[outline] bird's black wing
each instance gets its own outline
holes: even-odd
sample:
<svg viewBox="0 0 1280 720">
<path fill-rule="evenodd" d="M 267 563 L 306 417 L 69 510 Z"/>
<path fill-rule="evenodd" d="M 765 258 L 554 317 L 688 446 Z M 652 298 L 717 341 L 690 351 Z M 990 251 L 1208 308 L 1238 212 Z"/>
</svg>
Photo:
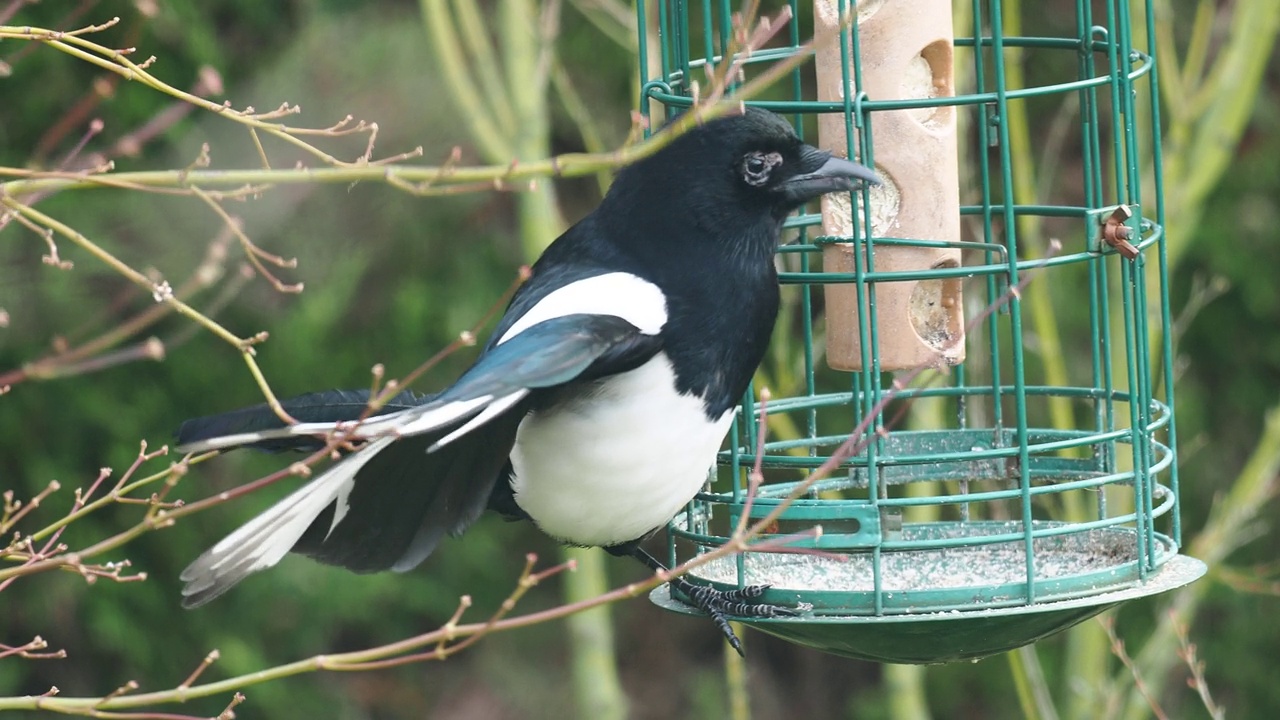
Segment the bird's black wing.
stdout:
<svg viewBox="0 0 1280 720">
<path fill-rule="evenodd" d="M 499 474 L 505 466 L 520 422 L 529 407 L 531 392 L 634 369 L 660 350 L 660 340 L 615 316 L 578 314 L 551 319 L 528 328 L 486 352 L 453 386 L 423 404 L 368 420 L 353 433 L 370 441 L 224 539 L 184 569 L 184 605 L 191 608 L 217 597 L 251 573 L 273 565 L 292 549 L 324 562 L 363 572 L 410 569 L 428 556 L 445 533 L 459 534 L 483 511 Z M 220 443 L 218 438 L 202 437 L 197 444 L 222 447 L 279 442 L 290 428 L 281 431 L 232 429 L 237 442 Z M 333 422 L 308 423 L 308 436 L 336 427 Z"/>
</svg>

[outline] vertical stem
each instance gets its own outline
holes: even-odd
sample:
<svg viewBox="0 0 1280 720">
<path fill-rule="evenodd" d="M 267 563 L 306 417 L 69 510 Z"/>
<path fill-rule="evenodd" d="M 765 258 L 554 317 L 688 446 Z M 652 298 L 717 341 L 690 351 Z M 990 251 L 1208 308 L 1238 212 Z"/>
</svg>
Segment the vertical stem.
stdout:
<svg viewBox="0 0 1280 720">
<path fill-rule="evenodd" d="M 1010 651 L 1004 655 L 1009 664 L 1010 676 L 1013 682 L 1015 692 L 1024 720 L 1040 720 L 1035 702 L 1027 678 L 1026 667 L 1014 652 Z"/>
<path fill-rule="evenodd" d="M 478 82 L 455 35 L 467 27 L 458 23 L 443 0 L 421 0 L 424 21 L 452 97 L 460 112 L 459 121 L 472 132 L 473 139 L 491 162 L 540 160 L 550 155 L 550 114 L 549 89 L 559 17 L 559 0 L 549 0 L 540 9 L 536 0 L 499 0 L 494 28 L 502 58 L 502 109 L 515 118 L 514 127 L 508 127 L 490 115 L 506 115 L 486 106 L 477 88 L 483 86 L 493 94 L 493 78 Z M 627 704 L 618 675 L 609 605 L 571 616 L 567 623 L 574 693 L 578 716 L 584 720 L 620 720 L 626 716 Z M 522 250 L 526 260 L 533 260 L 562 232 L 564 224 L 557 205 L 552 180 L 533 183 L 515 196 Z M 561 557 L 577 562 L 577 571 L 563 574 L 564 603 L 574 603 L 607 592 L 609 585 L 604 559 L 596 549 L 566 548 Z M 488 58 L 479 61 L 481 72 L 492 72 L 495 64 Z M 475 7 L 463 7 L 476 0 L 458 0 L 464 15 L 477 12 Z M 471 48 L 481 47 L 478 39 L 472 38 Z"/>
<path fill-rule="evenodd" d="M 1089 720 L 1097 716 L 1098 701 L 1105 687 L 1110 658 L 1109 642 L 1103 627 L 1097 622 L 1085 622 L 1071 629 L 1067 638 L 1063 667 L 1072 669 L 1063 676 L 1061 691 L 1066 700 L 1065 716 L 1071 720 Z"/>
<path fill-rule="evenodd" d="M 1196 236 L 1194 231 L 1209 195 L 1230 168 L 1236 149 L 1253 113 L 1267 64 L 1280 33 L 1280 5 L 1273 0 L 1241 0 L 1217 12 L 1230 14 L 1229 30 L 1212 65 L 1202 78 L 1188 78 L 1193 97 L 1167 97 L 1165 106 L 1171 108 L 1164 157 L 1167 227 L 1175 231 L 1169 234 L 1169 266 L 1176 267 L 1182 253 Z M 1204 112 L 1180 116 L 1176 109 L 1193 101 L 1203 102 Z M 1174 72 L 1171 67 L 1161 72 Z"/>
<path fill-rule="evenodd" d="M 550 114 L 547 88 L 551 70 L 552 37 L 540 37 L 542 29 L 535 0 L 503 0 L 499 7 L 500 35 L 502 42 L 508 96 L 518 121 L 511 143 L 517 162 L 545 158 L 550 154 Z M 526 259 L 536 258 L 564 227 L 558 211 L 552 181 L 533 182 L 529 191 L 517 193 L 520 234 Z"/>
<path fill-rule="evenodd" d="M 1034 645 L 1026 645 L 1006 653 L 1020 704 L 1026 720 L 1058 720 L 1058 715 Z"/>
<path fill-rule="evenodd" d="M 540 17 L 535 0 L 502 0 L 498 9 L 509 99 L 518 121 L 512 141 L 516 161 L 541 159 L 550 155 L 550 107 L 548 90 L 552 67 L 558 8 L 550 9 Z M 623 720 L 628 707 L 617 671 L 611 611 L 607 605 L 567 619 L 575 701 L 579 719 Z M 516 195 L 522 249 L 528 261 L 537 257 L 565 227 L 558 209 L 552 181 L 547 179 Z M 577 572 L 563 575 L 564 603 L 572 604 L 607 592 L 609 584 L 605 561 L 597 549 L 564 548 L 562 558 L 578 562 Z"/>
<path fill-rule="evenodd" d="M 616 669 L 613 632 L 609 604 L 569 616 L 566 620 L 570 638 L 572 673 L 578 717 L 584 720 L 623 720 L 627 715 L 627 703 Z M 565 602 L 574 602 L 603 594 L 609 590 L 604 554 L 599 549 L 570 547 L 563 551 L 564 559 L 577 561 L 576 571 L 562 574 Z"/>
<path fill-rule="evenodd" d="M 724 659 L 726 686 L 729 704 L 729 719 L 734 720 L 751 720 L 750 697 L 748 687 L 746 661 L 727 642 L 722 644 L 722 650 Z M 745 648 L 747 644 L 743 636 L 745 628 L 741 623 L 732 623 L 733 629 L 742 642 Z"/>
<path fill-rule="evenodd" d="M 1064 387 L 1070 384 L 1060 333 L 1051 295 L 1052 282 L 1034 282 L 1027 288 L 1028 298 L 1024 306 L 1029 311 L 1035 327 L 1044 369 L 1044 385 Z M 1037 192 L 1036 172 L 1030 128 L 1025 102 L 1016 101 L 1008 104 L 1007 117 L 1014 185 L 1013 192 L 1015 202 L 1019 204 L 1035 204 Z M 1058 429 L 1071 429 L 1075 426 L 1070 399 L 1060 396 L 1051 396 L 1047 398 L 1052 425 Z M 1023 64 L 1024 56 L 1022 49 L 1014 47 L 1007 50 L 1005 70 L 1009 88 L 1026 87 Z M 1021 35 L 1022 5 L 1020 0 L 1004 0 L 1004 28 L 1007 36 Z M 1042 218 L 1028 213 L 1018 218 L 1020 236 L 1028 240 L 1044 237 Z M 1069 520 L 1084 520 L 1081 515 L 1062 518 Z M 1034 12 L 1042 11 L 1039 4 L 1033 4 Z"/>
<path fill-rule="evenodd" d="M 467 57 L 458 41 L 454 19 L 443 0 L 421 0 L 420 5 L 425 30 L 435 57 L 437 69 L 460 115 L 464 116 L 473 141 L 483 155 L 492 162 L 499 162 L 510 155 L 509 142 L 493 121 L 489 110 L 477 90 L 477 84 L 468 69 Z"/>
<path fill-rule="evenodd" d="M 916 665 L 888 664 L 884 666 L 883 680 L 890 704 L 890 716 L 895 720 L 930 720 L 932 716 L 929 710 L 925 690 L 925 667 Z"/>
</svg>

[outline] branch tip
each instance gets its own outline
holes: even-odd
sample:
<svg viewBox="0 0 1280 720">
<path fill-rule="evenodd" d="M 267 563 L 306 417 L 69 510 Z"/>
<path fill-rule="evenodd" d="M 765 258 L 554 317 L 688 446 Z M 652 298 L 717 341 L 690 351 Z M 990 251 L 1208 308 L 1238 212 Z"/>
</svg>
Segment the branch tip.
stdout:
<svg viewBox="0 0 1280 720">
<path fill-rule="evenodd" d="M 244 702 L 246 698 L 242 693 L 236 692 L 232 699 L 223 711 L 217 716 L 216 720 L 232 720 L 236 717 L 233 708 Z"/>
</svg>

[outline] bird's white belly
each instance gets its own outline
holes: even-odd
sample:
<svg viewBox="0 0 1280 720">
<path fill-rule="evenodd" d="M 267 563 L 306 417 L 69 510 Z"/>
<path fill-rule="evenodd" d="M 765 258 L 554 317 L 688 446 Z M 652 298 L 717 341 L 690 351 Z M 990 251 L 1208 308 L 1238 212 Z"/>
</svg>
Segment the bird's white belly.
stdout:
<svg viewBox="0 0 1280 720">
<path fill-rule="evenodd" d="M 640 368 L 610 378 L 600 384 L 597 391 L 544 412 L 530 414 L 520 425 L 511 457 L 514 472 L 512 482 L 516 502 L 544 532 L 559 539 L 579 545 L 604 546 L 635 540 L 663 525 L 683 507 L 703 485 L 732 418 L 732 410 L 715 420 L 708 420 L 701 397 L 677 394 L 674 389 L 674 374 L 667 356 L 660 353 Z"/>
</svg>

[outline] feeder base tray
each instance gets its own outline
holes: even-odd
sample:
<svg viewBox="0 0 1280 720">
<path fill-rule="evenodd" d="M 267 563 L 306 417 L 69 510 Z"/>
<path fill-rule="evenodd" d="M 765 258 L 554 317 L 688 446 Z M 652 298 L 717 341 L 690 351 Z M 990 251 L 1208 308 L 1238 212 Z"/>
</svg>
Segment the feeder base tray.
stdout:
<svg viewBox="0 0 1280 720">
<path fill-rule="evenodd" d="M 1207 568 L 1201 561 L 1182 555 L 1173 555 L 1143 582 L 1123 589 L 1075 599 L 1009 607 L 879 616 L 829 614 L 769 619 L 733 618 L 739 622 L 789 641 L 841 656 L 887 663 L 928 664 L 977 659 L 1021 647 L 1068 628 L 1123 602 L 1178 588 L 1203 576 Z M 671 597 L 668 586 L 661 586 L 650 593 L 650 601 L 666 609 L 690 615 L 702 614 L 698 610 Z"/>
</svg>

